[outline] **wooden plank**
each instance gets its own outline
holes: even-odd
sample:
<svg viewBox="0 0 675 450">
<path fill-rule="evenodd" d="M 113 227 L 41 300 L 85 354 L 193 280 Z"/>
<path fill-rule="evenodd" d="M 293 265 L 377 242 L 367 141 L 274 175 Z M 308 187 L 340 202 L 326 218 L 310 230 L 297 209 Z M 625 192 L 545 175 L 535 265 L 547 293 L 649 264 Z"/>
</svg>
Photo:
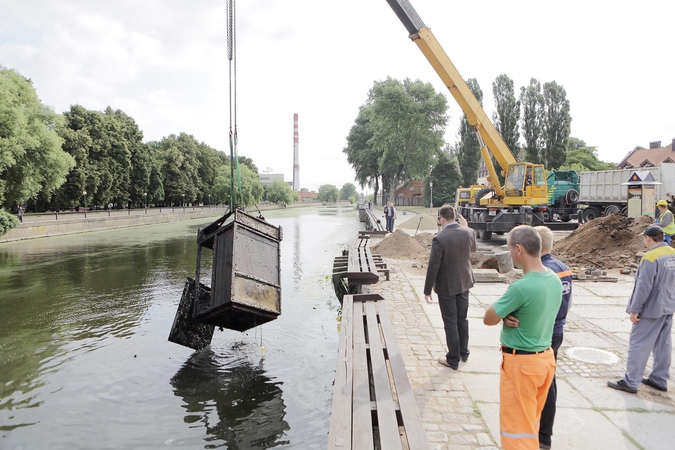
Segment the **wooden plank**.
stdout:
<svg viewBox="0 0 675 450">
<path fill-rule="evenodd" d="M 367 358 L 367 344 L 365 338 L 363 321 L 362 302 L 354 301 L 353 324 L 353 339 L 354 352 L 353 375 L 353 401 L 352 446 L 353 450 L 364 449 L 373 449 L 373 435 L 372 415 L 370 404 L 370 391 L 369 374 Z"/>
<path fill-rule="evenodd" d="M 420 416 L 419 411 L 400 351 L 396 342 L 394 330 L 388 315 L 386 307 L 382 302 L 378 303 L 381 327 L 388 353 L 392 375 L 393 378 L 403 423 L 410 450 L 425 449 L 429 447 L 425 430 Z"/>
<path fill-rule="evenodd" d="M 374 293 L 364 293 L 360 294 L 352 294 L 354 301 L 373 301 L 384 300 L 384 299 L 380 294 Z"/>
<path fill-rule="evenodd" d="M 376 303 L 368 302 L 364 304 L 366 312 L 368 337 L 370 349 L 371 364 L 379 431 L 379 437 L 382 449 L 391 450 L 402 449 L 396 414 L 396 406 L 392 394 L 389 375 L 385 361 L 384 349 L 385 343 L 381 340 L 380 329 L 377 318 Z M 376 302 L 381 306 L 383 302 Z"/>
<path fill-rule="evenodd" d="M 338 450 L 351 450 L 352 422 L 351 412 L 352 402 L 352 370 L 353 356 L 352 315 L 353 303 L 350 295 L 345 295 L 343 299 L 342 319 L 339 340 L 338 355 L 330 423 L 328 448 Z"/>
</svg>

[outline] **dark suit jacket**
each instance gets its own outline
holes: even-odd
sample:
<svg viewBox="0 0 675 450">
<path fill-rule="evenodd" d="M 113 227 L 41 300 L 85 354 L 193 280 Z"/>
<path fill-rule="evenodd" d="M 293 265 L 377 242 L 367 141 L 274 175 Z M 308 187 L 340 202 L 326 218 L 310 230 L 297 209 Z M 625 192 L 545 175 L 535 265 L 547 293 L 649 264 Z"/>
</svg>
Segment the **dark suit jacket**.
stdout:
<svg viewBox="0 0 675 450">
<path fill-rule="evenodd" d="M 476 251 L 476 240 L 474 230 L 461 226 L 457 223 L 452 223 L 441 230 L 433 239 L 424 288 L 424 295 L 431 295 L 432 288 L 439 295 L 447 296 L 456 295 L 469 290 L 475 282 L 470 259 L 471 253 Z"/>
</svg>

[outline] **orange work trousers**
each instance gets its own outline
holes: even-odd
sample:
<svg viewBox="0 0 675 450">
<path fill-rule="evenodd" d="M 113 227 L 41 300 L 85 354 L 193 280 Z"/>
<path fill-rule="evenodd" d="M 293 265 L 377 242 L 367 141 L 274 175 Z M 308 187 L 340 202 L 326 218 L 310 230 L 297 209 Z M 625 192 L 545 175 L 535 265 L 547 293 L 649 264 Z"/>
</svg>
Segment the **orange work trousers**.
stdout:
<svg viewBox="0 0 675 450">
<path fill-rule="evenodd" d="M 506 450 L 539 450 L 538 440 L 539 422 L 541 415 L 555 371 L 556 364 L 553 352 L 550 348 L 541 353 L 529 355 L 518 355 L 503 353 L 500 382 L 500 435 L 502 448 Z"/>
</svg>

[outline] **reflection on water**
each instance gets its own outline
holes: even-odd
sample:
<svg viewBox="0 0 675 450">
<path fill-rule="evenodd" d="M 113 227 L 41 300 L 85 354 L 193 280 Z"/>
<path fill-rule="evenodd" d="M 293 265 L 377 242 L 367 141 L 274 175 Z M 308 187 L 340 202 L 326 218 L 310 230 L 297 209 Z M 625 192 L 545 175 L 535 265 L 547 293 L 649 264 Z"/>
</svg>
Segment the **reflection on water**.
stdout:
<svg viewBox="0 0 675 450">
<path fill-rule="evenodd" d="M 193 221 L 19 242 L 0 245 L 0 448 L 167 448 L 264 448 L 279 446 L 303 449 L 326 448 L 337 344 L 336 317 L 338 304 L 329 279 L 333 259 L 353 237 L 360 224 L 354 208 L 305 208 L 265 212 L 268 221 L 285 229 L 282 245 L 282 314 L 279 319 L 245 333 L 215 332 L 211 350 L 196 353 L 166 341 L 186 277 L 195 274 L 196 230 L 211 220 Z M 267 349 L 263 363 L 259 350 L 261 342 Z M 204 273 L 210 272 L 210 261 L 205 261 Z"/>
<path fill-rule="evenodd" d="M 281 382 L 274 382 L 266 375 L 261 362 L 256 367 L 244 359 L 229 365 L 227 355 L 214 353 L 209 348 L 194 354 L 180 369 L 171 380 L 175 394 L 184 400 L 185 422 L 205 427 L 208 434 L 206 441 L 211 442 L 214 447 L 225 446 L 230 449 L 262 449 L 290 443 L 282 438 L 290 427 L 284 419 L 285 407 L 282 397 Z"/>
</svg>

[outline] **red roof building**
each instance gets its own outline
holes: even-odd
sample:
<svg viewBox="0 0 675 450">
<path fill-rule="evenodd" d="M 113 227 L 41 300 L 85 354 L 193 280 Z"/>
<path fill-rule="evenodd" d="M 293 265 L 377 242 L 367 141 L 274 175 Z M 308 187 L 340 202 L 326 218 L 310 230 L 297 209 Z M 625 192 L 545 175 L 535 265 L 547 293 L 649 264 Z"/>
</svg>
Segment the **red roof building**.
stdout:
<svg viewBox="0 0 675 450">
<path fill-rule="evenodd" d="M 661 147 L 661 141 L 650 142 L 650 149 L 635 149 L 622 161 L 617 165 L 617 169 L 645 167 L 654 167 L 662 163 L 675 163 L 675 137 L 669 146 Z"/>
</svg>

